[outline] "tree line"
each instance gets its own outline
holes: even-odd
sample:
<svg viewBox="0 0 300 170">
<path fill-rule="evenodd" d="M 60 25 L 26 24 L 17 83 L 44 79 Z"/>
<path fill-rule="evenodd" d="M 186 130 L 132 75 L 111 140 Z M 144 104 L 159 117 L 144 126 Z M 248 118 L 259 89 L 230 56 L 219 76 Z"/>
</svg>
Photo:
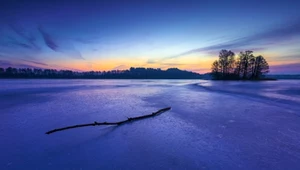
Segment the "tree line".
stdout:
<svg viewBox="0 0 300 170">
<path fill-rule="evenodd" d="M 54 79 L 58 78 L 65 79 L 197 79 L 202 78 L 200 74 L 174 68 L 170 68 L 166 70 L 157 69 L 151 68 L 136 68 L 132 67 L 128 70 L 124 70 L 100 71 L 96 71 L 78 72 L 70 70 L 43 69 L 33 68 L 35 69 L 27 68 L 15 68 L 9 67 L 5 69 L 0 67 L 0 78 L 45 78 Z"/>
<path fill-rule="evenodd" d="M 240 52 L 237 58 L 235 57 L 235 53 L 229 50 L 221 50 L 219 54 L 219 56 L 218 60 L 214 61 L 212 65 L 212 75 L 214 79 L 221 80 L 259 80 L 264 78 L 265 74 L 269 72 L 269 66 L 266 60 L 263 56 L 259 55 L 258 56 L 254 56 L 253 51 L 249 51 Z"/>
</svg>

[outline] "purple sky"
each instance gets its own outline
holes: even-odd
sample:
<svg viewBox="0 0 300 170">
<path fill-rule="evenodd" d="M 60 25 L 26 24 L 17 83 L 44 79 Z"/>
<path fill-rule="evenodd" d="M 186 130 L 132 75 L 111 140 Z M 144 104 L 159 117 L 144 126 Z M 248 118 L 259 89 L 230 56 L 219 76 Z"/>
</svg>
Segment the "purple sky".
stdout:
<svg viewBox="0 0 300 170">
<path fill-rule="evenodd" d="M 248 1 L 226 1 L 221 0 L 209 1 L 198 0 L 146 1 L 98 1 L 94 0 L 76 1 L 61 0 L 56 2 L 48 0 L 36 1 L 2 0 L 0 6 L 0 67 L 32 67 L 79 70 L 100 70 L 123 69 L 131 67 L 144 67 L 165 68 L 174 67 L 204 73 L 209 71 L 212 61 L 216 59 L 220 50 L 224 49 L 233 50 L 236 54 L 244 50 L 253 50 L 255 55 L 263 55 L 269 62 L 271 73 L 279 73 L 300 74 L 300 2 L 288 0 L 283 1 L 271 0 L 261 1 L 256 0 Z"/>
</svg>

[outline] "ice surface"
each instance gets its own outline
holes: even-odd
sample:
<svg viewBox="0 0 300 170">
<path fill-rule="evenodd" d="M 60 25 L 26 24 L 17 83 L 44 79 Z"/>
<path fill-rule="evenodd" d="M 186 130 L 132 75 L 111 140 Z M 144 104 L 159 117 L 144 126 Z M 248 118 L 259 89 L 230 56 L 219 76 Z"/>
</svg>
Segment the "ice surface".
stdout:
<svg viewBox="0 0 300 170">
<path fill-rule="evenodd" d="M 193 80 L 0 80 L 0 170 L 13 169 L 156 169 L 271 169 L 289 169 L 296 170 L 300 169 L 300 81 L 285 80 L 262 82 L 232 82 Z M 155 117 L 123 125 L 119 127 L 89 127 L 69 130 L 48 135 L 43 134 L 48 130 L 73 124 L 123 120 L 131 116 L 136 116 L 150 113 L 171 105 L 172 110 Z"/>
</svg>

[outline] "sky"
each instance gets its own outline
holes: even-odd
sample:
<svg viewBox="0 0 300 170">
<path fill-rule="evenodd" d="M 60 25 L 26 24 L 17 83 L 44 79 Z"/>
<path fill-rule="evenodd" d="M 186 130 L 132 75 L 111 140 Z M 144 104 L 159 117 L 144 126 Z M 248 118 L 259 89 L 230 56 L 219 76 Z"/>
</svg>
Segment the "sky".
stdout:
<svg viewBox="0 0 300 170">
<path fill-rule="evenodd" d="M 270 74 L 300 74 L 300 0 L 290 0 L 262 0 L 192 0 L 128 1 L 116 1 L 112 0 L 106 1 L 88 0 L 82 1 L 60 0 L 32 0 L 28 1 L 12 0 L 1 0 L 0 5 L 0 67 L 25 67 L 55 69 L 67 69 L 77 71 L 88 71 L 121 70 L 133 67 L 146 67 L 166 69 L 176 67 L 180 69 L 203 73 L 209 72 L 213 61 L 217 59 L 219 51 L 223 49 L 231 50 L 238 55 L 240 51 L 253 50 L 255 55 L 263 55 L 267 60 L 270 66 Z"/>
</svg>

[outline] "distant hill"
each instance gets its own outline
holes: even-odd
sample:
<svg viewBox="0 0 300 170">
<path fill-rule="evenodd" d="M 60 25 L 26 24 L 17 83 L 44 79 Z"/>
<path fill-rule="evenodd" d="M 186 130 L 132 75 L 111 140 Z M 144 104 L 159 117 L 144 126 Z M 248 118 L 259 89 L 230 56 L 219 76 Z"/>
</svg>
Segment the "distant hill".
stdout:
<svg viewBox="0 0 300 170">
<path fill-rule="evenodd" d="M 0 68 L 0 78 L 45 78 L 54 79 L 58 78 L 63 79 L 201 79 L 202 77 L 200 74 L 188 71 L 177 69 L 179 68 L 170 68 L 166 70 L 157 69 L 151 68 L 135 68 L 133 67 L 128 70 L 122 70 L 102 71 L 104 72 L 99 71 L 77 72 L 69 70 L 42 69 L 18 68 L 12 68 L 10 67 L 5 69 Z"/>
</svg>

